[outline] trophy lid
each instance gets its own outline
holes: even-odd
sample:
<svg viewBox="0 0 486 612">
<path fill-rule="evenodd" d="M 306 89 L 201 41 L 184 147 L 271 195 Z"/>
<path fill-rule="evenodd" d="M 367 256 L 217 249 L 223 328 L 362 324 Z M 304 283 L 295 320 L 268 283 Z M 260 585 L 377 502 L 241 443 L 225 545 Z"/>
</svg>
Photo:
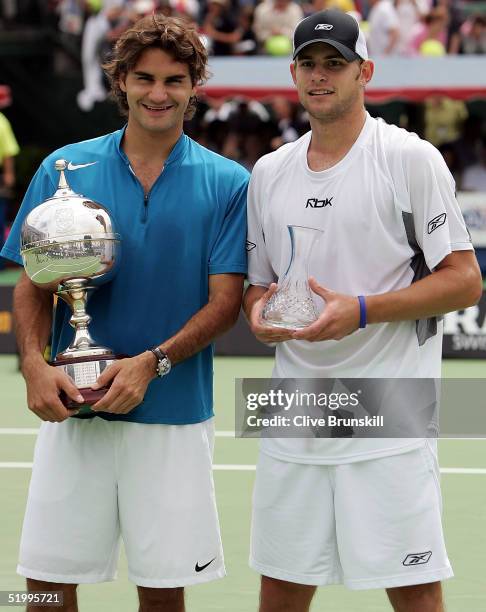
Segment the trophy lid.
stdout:
<svg viewBox="0 0 486 612">
<path fill-rule="evenodd" d="M 21 251 L 44 244 L 48 241 L 63 242 L 74 240 L 105 239 L 112 240 L 121 240 L 115 229 L 113 221 L 107 209 L 101 204 L 73 191 L 67 182 L 64 172 L 67 168 L 67 161 L 58 159 L 55 163 L 55 167 L 60 173 L 58 188 L 54 194 L 36 207 L 25 217 L 21 232 Z"/>
<path fill-rule="evenodd" d="M 21 228 L 21 252 L 26 272 L 33 281 L 40 285 L 62 282 L 71 278 L 98 278 L 113 268 L 118 255 L 120 236 L 116 231 L 113 219 L 108 210 L 101 204 L 73 191 L 66 180 L 65 172 L 67 165 L 66 160 L 56 160 L 55 167 L 60 173 L 58 188 L 54 194 L 36 207 L 26 217 Z"/>
</svg>

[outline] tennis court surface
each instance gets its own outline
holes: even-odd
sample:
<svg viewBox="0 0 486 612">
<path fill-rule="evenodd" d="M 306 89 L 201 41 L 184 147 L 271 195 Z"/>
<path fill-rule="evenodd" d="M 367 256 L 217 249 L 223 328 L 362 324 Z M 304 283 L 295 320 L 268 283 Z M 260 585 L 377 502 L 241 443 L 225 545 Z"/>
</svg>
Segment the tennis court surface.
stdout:
<svg viewBox="0 0 486 612">
<path fill-rule="evenodd" d="M 255 440 L 234 439 L 234 378 L 270 376 L 272 360 L 267 358 L 250 358 L 222 357 L 215 360 L 215 398 L 216 420 L 215 479 L 228 575 L 225 579 L 187 589 L 187 608 L 189 612 L 248 612 L 257 610 L 259 578 L 248 566 L 250 512 L 257 444 Z M 444 505 L 444 524 L 449 554 L 456 577 L 444 584 L 448 612 L 486 612 L 486 440 L 441 440 L 439 445 Z M 16 357 L 0 355 L 0 482 L 2 499 L 0 529 L 0 590 L 24 589 L 23 579 L 15 573 L 18 546 L 35 440 L 39 420 L 27 410 L 23 380 L 18 372 Z M 135 587 L 127 580 L 126 559 L 121 555 L 118 581 L 99 585 L 82 585 L 78 591 L 81 612 L 134 612 L 137 608 Z M 335 612 L 380 612 L 390 610 L 383 591 L 350 592 L 338 586 L 319 589 L 311 610 Z M 443 373 L 444 377 L 485 377 L 486 363 L 479 361 L 446 361 Z"/>
</svg>

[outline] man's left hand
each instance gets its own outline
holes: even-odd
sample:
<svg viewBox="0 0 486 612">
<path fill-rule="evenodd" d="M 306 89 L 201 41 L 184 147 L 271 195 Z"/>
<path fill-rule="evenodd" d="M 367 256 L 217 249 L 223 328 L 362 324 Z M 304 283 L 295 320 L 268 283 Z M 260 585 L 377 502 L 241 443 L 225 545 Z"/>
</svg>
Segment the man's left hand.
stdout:
<svg viewBox="0 0 486 612">
<path fill-rule="evenodd" d="M 360 316 L 360 310 L 359 301 L 357 297 L 340 294 L 319 285 L 315 279 L 311 277 L 309 281 L 310 288 L 325 301 L 325 308 L 317 320 L 310 325 L 293 333 L 293 339 L 305 340 L 312 342 L 328 340 L 339 340 L 355 331 L 359 328 Z"/>
<path fill-rule="evenodd" d="M 126 414 L 142 402 L 149 383 L 155 376 L 155 357 L 147 351 L 134 357 L 118 360 L 107 368 L 98 378 L 92 389 L 98 389 L 107 385 L 111 382 L 111 386 L 102 399 L 92 406 L 93 411 L 103 411 L 118 414 Z"/>
</svg>

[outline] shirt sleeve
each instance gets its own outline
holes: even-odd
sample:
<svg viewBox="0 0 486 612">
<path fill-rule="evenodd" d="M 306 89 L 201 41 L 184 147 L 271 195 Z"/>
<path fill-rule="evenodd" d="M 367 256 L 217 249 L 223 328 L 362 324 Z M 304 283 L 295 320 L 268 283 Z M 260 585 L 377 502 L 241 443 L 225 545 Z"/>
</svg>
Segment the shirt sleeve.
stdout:
<svg viewBox="0 0 486 612">
<path fill-rule="evenodd" d="M 247 224 L 246 223 L 246 206 L 248 182 L 249 177 L 248 172 L 240 165 L 235 171 L 224 217 L 215 242 L 212 248 L 209 263 L 209 274 L 237 273 L 246 274 L 247 268 L 245 245 Z"/>
<path fill-rule="evenodd" d="M 431 271 L 451 252 L 461 250 L 472 250 L 473 246 L 458 203 L 455 194 L 455 182 L 440 153 L 431 143 L 417 139 L 412 140 L 404 148 L 402 159 L 414 222 L 416 240 L 423 252 L 428 267 Z"/>
<path fill-rule="evenodd" d="M 265 241 L 264 227 L 263 222 L 263 208 L 265 200 L 264 173 L 263 161 L 261 160 L 255 166 L 250 181 L 248 192 L 248 237 L 247 241 L 248 261 L 248 282 L 253 285 L 268 287 L 273 282 L 277 282 L 277 277 L 271 265 Z"/>
<path fill-rule="evenodd" d="M 25 195 L 18 213 L 15 219 L 3 248 L 0 253 L 2 257 L 23 265 L 23 261 L 20 253 L 21 241 L 21 231 L 23 222 L 26 216 L 37 206 L 54 194 L 56 187 L 42 165 L 40 166 L 33 178 Z"/>
</svg>

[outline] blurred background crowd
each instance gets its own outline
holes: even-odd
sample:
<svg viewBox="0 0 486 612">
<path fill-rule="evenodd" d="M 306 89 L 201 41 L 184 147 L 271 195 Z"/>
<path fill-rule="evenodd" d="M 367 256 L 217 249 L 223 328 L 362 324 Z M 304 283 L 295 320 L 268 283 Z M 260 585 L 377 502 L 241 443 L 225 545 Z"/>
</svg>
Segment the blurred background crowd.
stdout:
<svg viewBox="0 0 486 612">
<path fill-rule="evenodd" d="M 0 0 L 0 20 L 4 28 L 17 27 L 22 24 L 54 27 L 83 58 L 108 51 L 113 42 L 126 27 L 141 16 L 155 11 L 170 15 L 180 15 L 196 23 L 211 53 L 217 56 L 262 54 L 281 55 L 290 54 L 292 32 L 298 22 L 305 16 L 326 8 L 337 8 L 354 14 L 367 34 L 371 56 L 392 55 L 407 56 L 457 54 L 484 54 L 486 50 L 486 9 L 484 1 L 442 0 L 262 0 L 123 0 Z"/>
<path fill-rule="evenodd" d="M 22 180 L 17 181 L 17 202 L 31 175 L 31 169 L 48 147 L 79 139 L 78 132 L 94 137 L 83 117 L 95 118 L 103 133 L 119 126 L 109 123 L 117 111 L 112 107 L 102 117 L 99 112 L 107 97 L 107 83 L 100 67 L 118 36 L 140 17 L 154 12 L 181 16 L 195 23 L 211 56 L 290 56 L 292 31 L 302 18 L 316 11 L 332 7 L 351 13 L 359 20 L 368 40 L 370 56 L 379 62 L 380 57 L 428 57 L 477 55 L 486 54 L 486 1 L 442 0 L 119 0 L 0 0 L 0 48 L 20 33 L 47 32 L 51 43 L 49 60 L 53 65 L 52 75 L 63 76 L 63 91 L 51 83 L 46 88 L 32 87 L 30 75 L 45 70 L 45 62 L 31 54 L 27 62 L 5 58 L 3 67 L 18 85 L 11 116 L 22 156 L 35 139 L 31 134 L 37 129 L 37 146 L 42 139 L 46 145 L 20 164 Z M 300 106 L 287 97 L 274 95 L 260 101 L 240 97 L 218 98 L 201 97 L 196 115 L 186 126 L 187 133 L 206 146 L 251 168 L 262 155 L 296 139 L 309 129 L 306 114 Z M 486 192 L 486 100 L 460 101 L 433 92 L 420 103 L 398 100 L 387 105 L 368 105 L 369 112 L 417 133 L 437 146 L 444 156 L 460 190 Z M 50 135 L 58 134 L 58 108 L 76 106 L 80 121 L 71 121 L 57 141 Z M 29 118 L 34 103 L 42 104 L 44 110 Z M 75 75 L 76 89 L 68 95 L 70 75 Z M 12 178 L 7 173 L 8 193 L 15 192 Z M 0 96 L 0 107 L 9 105 Z M 16 211 L 13 205 L 8 218 Z M 36 119 L 42 112 L 43 122 Z"/>
</svg>

